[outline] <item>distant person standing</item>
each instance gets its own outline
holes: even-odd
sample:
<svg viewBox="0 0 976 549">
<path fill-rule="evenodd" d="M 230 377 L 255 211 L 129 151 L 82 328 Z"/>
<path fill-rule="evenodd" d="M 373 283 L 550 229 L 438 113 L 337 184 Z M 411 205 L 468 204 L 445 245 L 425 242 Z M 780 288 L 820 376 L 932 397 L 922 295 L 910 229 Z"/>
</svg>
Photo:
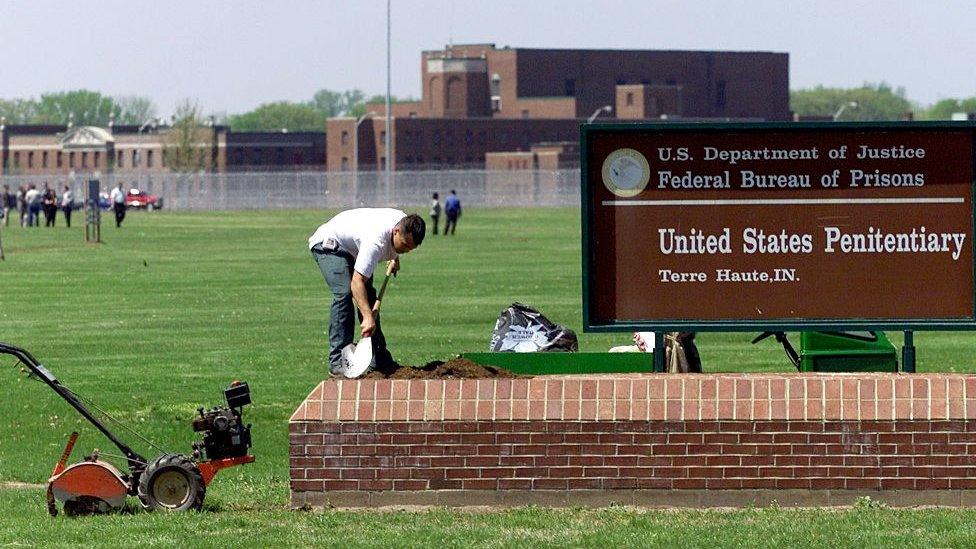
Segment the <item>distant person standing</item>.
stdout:
<svg viewBox="0 0 976 549">
<path fill-rule="evenodd" d="M 36 189 L 36 185 L 32 183 L 33 184 L 29 184 L 28 189 L 25 194 L 25 200 L 27 208 L 27 227 L 38 227 L 42 203 L 42 193 Z"/>
<path fill-rule="evenodd" d="M 117 228 L 120 227 L 126 213 L 125 192 L 123 189 L 123 185 L 120 181 L 116 187 L 111 191 L 110 198 L 115 216 L 116 224 Z"/>
<path fill-rule="evenodd" d="M 462 210 L 460 201 L 456 194 L 455 190 L 452 189 L 449 196 L 446 199 L 444 209 L 446 216 L 444 235 L 450 234 L 453 235 L 455 231 L 457 221 L 461 214 Z"/>
<path fill-rule="evenodd" d="M 0 194 L 0 208 L 2 208 L 3 213 L 4 225 L 9 227 L 11 212 L 15 211 L 17 206 L 17 200 L 15 195 L 10 190 L 9 185 L 5 184 L 3 186 L 2 194 Z"/>
<path fill-rule="evenodd" d="M 433 224 L 433 233 L 434 235 L 438 234 L 438 225 L 441 214 L 442 209 L 439 200 L 439 193 L 434 192 L 432 196 L 432 201 L 429 214 Z"/>
<path fill-rule="evenodd" d="M 28 213 L 28 207 L 26 199 L 26 194 L 28 190 L 26 185 L 19 186 L 15 196 L 17 203 L 17 207 L 19 214 L 19 223 L 22 228 L 28 225 L 26 225 Z"/>
<path fill-rule="evenodd" d="M 55 226 L 57 208 L 57 198 L 56 191 L 45 183 L 42 195 L 42 206 L 46 227 L 51 227 Z"/>
<path fill-rule="evenodd" d="M 71 225 L 71 216 L 74 200 L 73 193 L 69 186 L 65 185 L 63 193 L 61 197 L 60 205 L 65 218 L 66 225 L 69 229 Z"/>
</svg>

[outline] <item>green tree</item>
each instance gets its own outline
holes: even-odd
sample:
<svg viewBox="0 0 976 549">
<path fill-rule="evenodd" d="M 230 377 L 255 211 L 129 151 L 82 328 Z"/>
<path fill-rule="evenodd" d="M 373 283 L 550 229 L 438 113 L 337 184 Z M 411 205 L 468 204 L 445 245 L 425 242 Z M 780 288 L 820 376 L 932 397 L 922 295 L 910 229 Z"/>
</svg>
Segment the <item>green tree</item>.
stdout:
<svg viewBox="0 0 976 549">
<path fill-rule="evenodd" d="M 843 110 L 840 120 L 876 121 L 885 120 L 902 120 L 908 112 L 912 112 L 915 107 L 906 97 L 904 87 L 894 88 L 883 82 L 879 84 L 866 83 L 858 88 L 829 88 L 818 86 L 812 89 L 803 89 L 791 91 L 790 98 L 791 108 L 797 115 L 832 116 L 844 105 L 856 102 L 857 108 L 848 107 Z"/>
<path fill-rule="evenodd" d="M 118 106 L 113 99 L 98 92 L 83 89 L 71 91 L 42 94 L 37 104 L 37 111 L 31 122 L 41 124 L 68 124 L 70 120 L 77 126 L 89 125 L 102 126 L 107 126 L 111 115 L 118 112 Z"/>
<path fill-rule="evenodd" d="M 366 104 L 385 104 L 386 96 L 377 94 L 370 97 L 352 106 L 349 111 L 348 115 L 354 117 L 359 117 L 366 113 Z M 418 100 L 412 97 L 400 98 L 391 95 L 391 104 L 396 103 L 406 103 L 415 102 Z"/>
<path fill-rule="evenodd" d="M 5 124 L 28 124 L 36 117 L 37 111 L 37 102 L 32 99 L 20 99 L 6 100 L 0 99 L 0 118 L 5 119 Z"/>
<path fill-rule="evenodd" d="M 114 112 L 116 124 L 125 125 L 140 125 L 154 118 L 157 112 L 155 106 L 151 100 L 147 98 L 138 96 L 121 96 L 114 99 L 117 108 Z"/>
<path fill-rule="evenodd" d="M 356 89 L 339 92 L 323 89 L 315 93 L 310 103 L 315 108 L 321 112 L 325 113 L 327 117 L 334 117 L 348 115 L 350 111 L 354 106 L 362 103 L 365 95 L 361 90 Z"/>
<path fill-rule="evenodd" d="M 188 99 L 182 101 L 178 106 L 174 115 L 174 123 L 164 137 L 164 147 L 165 163 L 170 170 L 183 173 L 196 172 L 206 169 L 210 163 L 212 128 L 208 127 L 203 120 L 199 106 L 194 102 Z"/>
<path fill-rule="evenodd" d="M 966 113 L 971 113 L 976 112 L 976 96 L 963 99 L 959 99 L 951 98 L 938 101 L 924 112 L 921 118 L 932 120 L 947 120 L 951 119 L 952 114 L 961 112 Z"/>
<path fill-rule="evenodd" d="M 245 113 L 228 117 L 228 122 L 233 131 L 324 131 L 327 115 L 309 104 L 282 101 L 262 105 L 252 111 Z"/>
</svg>

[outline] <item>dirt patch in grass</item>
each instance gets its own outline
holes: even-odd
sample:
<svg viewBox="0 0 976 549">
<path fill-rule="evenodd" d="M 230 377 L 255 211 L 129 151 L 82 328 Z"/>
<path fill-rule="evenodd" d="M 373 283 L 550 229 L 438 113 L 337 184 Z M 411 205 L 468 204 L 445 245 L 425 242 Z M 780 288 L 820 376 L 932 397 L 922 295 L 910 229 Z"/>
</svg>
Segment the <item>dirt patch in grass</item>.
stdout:
<svg viewBox="0 0 976 549">
<path fill-rule="evenodd" d="M 464 358 L 456 358 L 446 361 L 434 361 L 422 366 L 399 365 L 395 367 L 374 370 L 363 377 L 367 379 L 469 379 L 492 378 L 514 378 L 523 377 L 506 370 L 492 366 L 481 365 Z"/>
</svg>

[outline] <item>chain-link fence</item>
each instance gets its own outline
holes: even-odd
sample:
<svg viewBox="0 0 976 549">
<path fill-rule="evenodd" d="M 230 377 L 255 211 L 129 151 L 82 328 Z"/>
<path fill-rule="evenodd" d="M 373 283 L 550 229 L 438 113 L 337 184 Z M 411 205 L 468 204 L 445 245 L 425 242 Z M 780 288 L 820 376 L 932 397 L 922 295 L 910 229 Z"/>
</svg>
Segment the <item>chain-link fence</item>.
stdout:
<svg viewBox="0 0 976 549">
<path fill-rule="evenodd" d="M 106 193 L 120 181 L 128 188 L 134 188 L 163 198 L 164 208 L 178 210 L 221 210 L 311 208 L 335 208 L 393 206 L 404 207 L 429 205 L 433 192 L 439 192 L 442 200 L 450 190 L 455 189 L 465 206 L 505 207 L 514 206 L 577 206 L 580 202 L 580 175 L 578 170 L 530 171 L 439 170 L 431 171 L 376 172 L 272 172 L 250 173 L 109 175 L 100 177 L 102 188 Z M 20 185 L 34 183 L 40 190 L 46 182 L 60 194 L 65 185 L 70 186 L 79 201 L 84 195 L 87 177 L 74 176 L 1 176 L 0 182 L 14 190 Z"/>
</svg>

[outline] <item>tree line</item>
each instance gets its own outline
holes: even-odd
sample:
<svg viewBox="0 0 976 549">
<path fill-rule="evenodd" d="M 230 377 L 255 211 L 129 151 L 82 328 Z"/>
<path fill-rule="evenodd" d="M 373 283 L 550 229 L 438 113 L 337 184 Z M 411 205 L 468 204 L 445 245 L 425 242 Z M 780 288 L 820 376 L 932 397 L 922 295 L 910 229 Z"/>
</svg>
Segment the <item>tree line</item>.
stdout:
<svg viewBox="0 0 976 549">
<path fill-rule="evenodd" d="M 895 88 L 886 83 L 867 83 L 855 88 L 835 88 L 819 86 L 808 89 L 793 90 L 790 94 L 790 105 L 793 112 L 802 116 L 812 116 L 835 117 L 842 121 L 885 121 L 904 120 L 910 114 L 915 120 L 949 120 L 954 113 L 962 112 L 971 113 L 976 112 L 976 97 L 943 99 L 932 105 L 920 105 L 909 100 L 903 87 Z"/>
<path fill-rule="evenodd" d="M 882 83 L 866 83 L 856 88 L 835 88 L 819 86 L 813 88 L 793 90 L 790 94 L 791 109 L 798 115 L 832 117 L 845 121 L 870 121 L 903 120 L 909 112 L 917 120 L 948 120 L 956 112 L 976 112 L 976 97 L 943 99 L 930 106 L 918 105 L 907 98 L 904 88 Z M 95 91 L 85 89 L 41 94 L 37 99 L 0 99 L 0 115 L 7 124 L 95 125 L 105 127 L 112 121 L 118 125 L 141 125 L 158 121 L 156 105 L 148 98 L 139 96 L 107 96 Z M 213 122 L 229 125 L 233 131 L 323 131 L 328 118 L 339 116 L 359 117 L 365 113 L 366 103 L 382 103 L 386 98 L 381 95 L 367 96 L 359 89 L 340 91 L 321 89 L 306 101 L 277 101 L 263 104 L 248 112 L 228 115 L 212 115 Z M 192 126 L 204 118 L 194 101 L 185 100 L 167 123 L 174 125 L 186 121 L 188 114 L 192 114 Z M 412 101 L 416 99 L 392 97 L 393 102 Z"/>
<path fill-rule="evenodd" d="M 137 96 L 124 96 L 114 97 L 85 89 L 43 94 L 37 99 L 0 99 L 0 115 L 6 124 L 17 125 L 24 124 L 81 125 L 108 126 L 110 121 L 117 125 L 138 125 L 159 123 L 156 105 L 148 98 Z M 281 101 L 265 103 L 250 111 L 241 114 L 203 116 L 195 101 L 183 100 L 171 118 L 165 122 L 172 125 L 186 119 L 187 109 L 202 119 L 212 117 L 215 123 L 229 125 L 233 131 L 324 131 L 326 119 L 338 116 L 361 116 L 365 111 L 367 103 L 384 102 L 386 96 L 378 95 L 368 97 L 360 90 L 335 91 L 323 89 L 316 92 L 309 101 Z M 413 101 L 410 97 L 404 99 L 393 97 L 392 102 Z"/>
</svg>

